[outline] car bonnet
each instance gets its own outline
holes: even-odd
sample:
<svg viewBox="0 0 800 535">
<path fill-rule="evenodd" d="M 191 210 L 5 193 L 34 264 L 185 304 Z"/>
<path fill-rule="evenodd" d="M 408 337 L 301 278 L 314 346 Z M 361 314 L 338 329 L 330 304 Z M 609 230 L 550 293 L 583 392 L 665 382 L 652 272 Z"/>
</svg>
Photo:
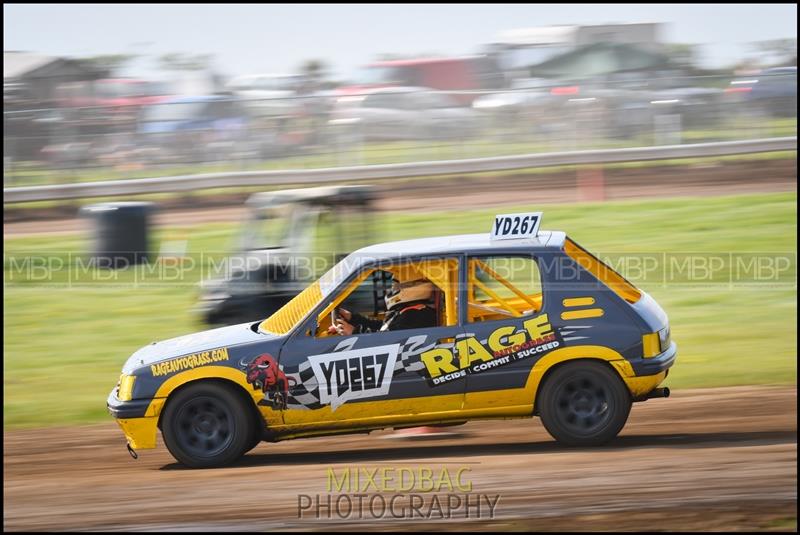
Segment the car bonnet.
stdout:
<svg viewBox="0 0 800 535">
<path fill-rule="evenodd" d="M 265 341 L 279 337 L 271 334 L 255 332 L 251 327 L 253 322 L 240 324 L 203 331 L 166 340 L 152 343 L 137 350 L 125 363 L 122 372 L 130 375 L 135 369 L 180 356 L 220 347 L 227 347 L 250 342 Z"/>
</svg>

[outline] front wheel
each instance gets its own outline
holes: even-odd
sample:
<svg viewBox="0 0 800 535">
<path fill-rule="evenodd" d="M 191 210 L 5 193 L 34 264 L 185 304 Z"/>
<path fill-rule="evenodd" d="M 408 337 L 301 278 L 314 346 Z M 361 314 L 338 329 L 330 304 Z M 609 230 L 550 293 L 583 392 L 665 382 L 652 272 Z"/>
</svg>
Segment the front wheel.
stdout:
<svg viewBox="0 0 800 535">
<path fill-rule="evenodd" d="M 254 429 L 247 409 L 240 397 L 228 387 L 218 384 L 201 382 L 189 385 L 169 399 L 162 417 L 162 433 L 166 446 L 175 459 L 188 467 L 197 468 L 206 468 L 224 466 L 237 460 L 253 446 L 254 436 Z"/>
<path fill-rule="evenodd" d="M 626 423 L 632 404 L 630 393 L 618 374 L 604 364 L 597 362 L 581 361 L 566 364 L 553 371 L 543 386 L 538 399 L 540 416 L 546 429 L 558 442 L 572 446 L 592 446 L 604 444 L 616 437 Z"/>
</svg>

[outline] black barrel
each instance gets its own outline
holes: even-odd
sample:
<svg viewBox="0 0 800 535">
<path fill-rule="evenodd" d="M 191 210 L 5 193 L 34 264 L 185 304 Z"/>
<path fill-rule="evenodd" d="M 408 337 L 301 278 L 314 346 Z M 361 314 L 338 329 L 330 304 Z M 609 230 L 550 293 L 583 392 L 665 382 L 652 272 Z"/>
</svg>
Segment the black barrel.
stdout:
<svg viewBox="0 0 800 535">
<path fill-rule="evenodd" d="M 97 266 L 116 269 L 148 261 L 149 247 L 149 219 L 154 207 L 153 203 L 145 202 L 111 202 L 86 206 L 81 209 L 82 215 L 92 220 L 92 255 Z"/>
</svg>

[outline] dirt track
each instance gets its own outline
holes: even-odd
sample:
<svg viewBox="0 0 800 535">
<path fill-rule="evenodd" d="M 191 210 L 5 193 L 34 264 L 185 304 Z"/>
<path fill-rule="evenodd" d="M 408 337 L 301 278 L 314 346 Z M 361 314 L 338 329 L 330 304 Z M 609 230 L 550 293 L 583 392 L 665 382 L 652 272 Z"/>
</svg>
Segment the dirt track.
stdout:
<svg viewBox="0 0 800 535">
<path fill-rule="evenodd" d="M 606 170 L 603 176 L 603 188 L 597 188 L 597 175 L 589 171 L 563 171 L 530 175 L 524 174 L 497 177 L 479 176 L 419 180 L 393 183 L 384 181 L 378 186 L 380 197 L 376 208 L 387 211 L 422 212 L 459 209 L 476 209 L 507 205 L 561 203 L 585 200 L 614 200 L 652 197 L 705 196 L 766 192 L 797 191 L 797 174 L 796 159 L 781 160 L 739 161 L 698 165 L 651 167 Z M 240 193 L 213 197 L 184 196 L 160 203 L 155 218 L 156 225 L 179 225 L 238 220 L 245 214 L 242 204 L 246 196 Z M 57 209 L 4 209 L 4 236 L 14 235 L 62 232 L 79 232 L 88 230 L 88 221 L 75 217 L 77 203 Z M 91 200 L 83 200 L 81 204 L 89 204 Z"/>
<path fill-rule="evenodd" d="M 635 405 L 629 422 L 619 438 L 607 447 L 591 449 L 566 449 L 555 444 L 537 420 L 475 422 L 449 429 L 462 435 L 445 439 L 418 441 L 381 439 L 389 432 L 262 444 L 235 467 L 203 471 L 183 469 L 175 463 L 161 443 L 158 450 L 142 451 L 138 461 L 129 458 L 121 431 L 112 423 L 87 427 L 7 432 L 4 437 L 4 530 L 194 529 L 231 530 L 312 529 L 412 529 L 420 527 L 436 530 L 726 530 L 765 529 L 796 530 L 797 490 L 797 387 L 743 387 L 673 392 L 671 399 L 658 399 Z M 474 494 L 500 495 L 493 519 L 464 519 L 463 511 L 444 521 L 371 519 L 313 520 L 313 511 L 298 519 L 298 494 L 327 496 L 327 467 L 341 471 L 347 468 L 429 468 L 438 474 L 445 466 L 451 475 L 464 466 Z"/>
</svg>

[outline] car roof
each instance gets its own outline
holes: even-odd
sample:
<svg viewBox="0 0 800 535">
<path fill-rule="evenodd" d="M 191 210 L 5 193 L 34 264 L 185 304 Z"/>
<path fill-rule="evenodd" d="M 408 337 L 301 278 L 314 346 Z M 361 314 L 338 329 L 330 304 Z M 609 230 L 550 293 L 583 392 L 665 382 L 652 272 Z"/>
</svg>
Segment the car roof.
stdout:
<svg viewBox="0 0 800 535">
<path fill-rule="evenodd" d="M 489 233 L 458 235 L 426 238 L 382 243 L 358 249 L 346 257 L 319 279 L 321 294 L 325 297 L 353 273 L 369 263 L 387 261 L 412 256 L 445 255 L 467 253 L 485 253 L 494 250 L 502 254 L 529 252 L 532 249 L 548 249 L 557 250 L 563 247 L 566 236 L 564 232 L 556 231 L 540 231 L 535 238 L 496 240 L 491 240 Z"/>
<path fill-rule="evenodd" d="M 370 185 L 346 185 L 344 186 L 328 186 L 282 190 L 278 191 L 254 193 L 247 201 L 247 205 L 260 209 L 275 205 L 293 202 L 310 202 L 322 200 L 346 200 L 352 198 L 360 198 L 370 197 L 374 191 L 374 187 Z"/>
<path fill-rule="evenodd" d="M 506 250 L 511 249 L 528 250 L 532 248 L 561 248 L 566 237 L 565 233 L 557 231 L 540 231 L 536 237 L 520 239 L 490 240 L 490 233 L 468 234 L 416 239 L 383 243 L 365 247 L 353 253 L 379 259 L 383 257 L 392 258 L 400 256 L 434 254 L 468 253 L 496 249 Z"/>
</svg>

